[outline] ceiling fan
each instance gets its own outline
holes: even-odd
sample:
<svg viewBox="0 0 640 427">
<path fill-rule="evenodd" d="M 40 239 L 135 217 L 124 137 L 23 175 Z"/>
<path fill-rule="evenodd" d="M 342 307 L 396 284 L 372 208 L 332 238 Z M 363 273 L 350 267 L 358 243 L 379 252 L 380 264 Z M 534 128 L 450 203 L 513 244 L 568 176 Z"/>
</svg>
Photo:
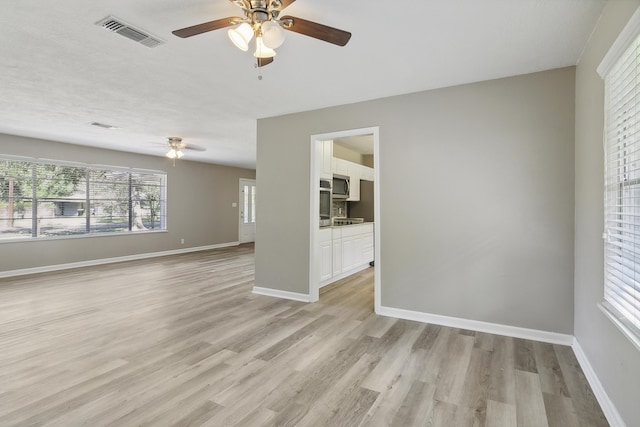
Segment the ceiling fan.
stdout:
<svg viewBox="0 0 640 427">
<path fill-rule="evenodd" d="M 197 145 L 184 143 L 181 137 L 167 137 L 168 141 L 169 151 L 165 154 L 168 158 L 173 160 L 175 166 L 175 160 L 183 157 L 184 155 L 183 150 L 206 151 L 206 148 Z"/>
<path fill-rule="evenodd" d="M 340 46 L 345 46 L 351 38 L 351 33 L 321 24 L 288 15 L 280 17 L 282 11 L 296 0 L 229 0 L 244 11 L 244 17 L 229 17 L 207 22 L 173 31 L 174 35 L 184 38 L 227 27 L 236 26 L 228 31 L 228 35 L 234 44 L 243 51 L 248 51 L 250 41 L 255 37 L 255 48 L 254 55 L 258 68 L 269 64 L 274 61 L 275 51 L 284 41 L 284 33 L 282 29 L 298 33 Z"/>
</svg>

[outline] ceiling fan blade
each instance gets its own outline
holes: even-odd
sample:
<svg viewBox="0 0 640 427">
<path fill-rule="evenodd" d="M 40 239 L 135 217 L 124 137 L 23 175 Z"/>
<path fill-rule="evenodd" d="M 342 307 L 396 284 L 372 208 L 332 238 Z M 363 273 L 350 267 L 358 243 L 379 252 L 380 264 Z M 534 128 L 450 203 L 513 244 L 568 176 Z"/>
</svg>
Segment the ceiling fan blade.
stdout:
<svg viewBox="0 0 640 427">
<path fill-rule="evenodd" d="M 172 33 L 178 37 L 185 38 L 201 34 L 207 32 L 235 25 L 244 18 L 236 17 L 228 17 L 188 27 L 173 31 Z"/>
<path fill-rule="evenodd" d="M 296 1 L 294 0 L 270 0 L 269 3 L 269 9 L 272 10 L 276 10 L 281 11 Z"/>
<path fill-rule="evenodd" d="M 198 145 L 192 144 L 188 144 L 182 143 L 182 148 L 184 149 L 196 151 L 206 151 L 206 148 L 202 147 Z"/>
<path fill-rule="evenodd" d="M 271 57 L 269 58 L 256 58 L 258 67 L 262 67 L 267 65 L 273 62 L 275 58 Z"/>
<path fill-rule="evenodd" d="M 340 46 L 345 46 L 351 38 L 351 33 L 331 27 L 303 19 L 290 16 L 286 16 L 279 19 L 284 23 L 283 28 L 287 30 L 311 37 Z"/>
</svg>

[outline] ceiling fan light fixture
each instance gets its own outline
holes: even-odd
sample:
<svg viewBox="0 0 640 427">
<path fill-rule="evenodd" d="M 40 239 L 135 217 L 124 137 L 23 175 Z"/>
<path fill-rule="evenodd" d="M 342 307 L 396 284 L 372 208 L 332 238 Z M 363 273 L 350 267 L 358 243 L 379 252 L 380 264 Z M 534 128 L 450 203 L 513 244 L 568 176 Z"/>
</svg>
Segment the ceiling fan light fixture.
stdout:
<svg viewBox="0 0 640 427">
<path fill-rule="evenodd" d="M 267 21 L 262 24 L 262 34 L 263 42 L 265 46 L 271 49 L 275 49 L 281 46 L 285 39 L 285 34 L 283 30 L 277 22 L 271 21 Z"/>
<path fill-rule="evenodd" d="M 236 47 L 243 51 L 247 51 L 249 47 L 250 42 L 253 37 L 254 33 L 253 29 L 250 24 L 245 22 L 239 25 L 238 27 L 228 30 L 228 35 L 229 37 Z"/>
<path fill-rule="evenodd" d="M 183 157 L 185 155 L 184 154 L 180 149 L 174 148 L 173 147 L 166 153 L 166 157 L 167 157 L 170 159 L 179 159 Z"/>
<path fill-rule="evenodd" d="M 263 37 L 256 37 L 256 49 L 254 53 L 254 57 L 259 58 L 272 58 L 276 56 L 276 52 L 272 49 L 266 46 L 263 41 Z"/>
<path fill-rule="evenodd" d="M 351 33 L 325 25 L 292 16 L 280 16 L 283 10 L 297 0 L 229 0 L 243 11 L 243 18 L 238 16 L 219 19 L 179 29 L 171 32 L 177 37 L 186 38 L 224 28 L 228 28 L 228 36 L 237 47 L 243 51 L 248 51 L 250 43 L 255 39 L 255 49 L 253 54 L 256 59 L 254 67 L 262 67 L 273 62 L 276 55 L 275 51 L 284 41 L 284 30 L 290 31 L 338 46 L 345 46 L 351 38 Z"/>
</svg>

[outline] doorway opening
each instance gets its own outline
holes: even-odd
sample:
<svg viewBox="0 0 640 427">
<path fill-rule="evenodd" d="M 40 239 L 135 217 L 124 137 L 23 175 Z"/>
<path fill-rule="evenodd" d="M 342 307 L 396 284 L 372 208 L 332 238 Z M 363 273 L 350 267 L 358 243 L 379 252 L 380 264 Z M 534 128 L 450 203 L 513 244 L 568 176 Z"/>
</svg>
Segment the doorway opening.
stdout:
<svg viewBox="0 0 640 427">
<path fill-rule="evenodd" d="M 239 210 L 239 228 L 238 239 L 239 243 L 255 242 L 256 218 L 256 180 L 241 178 L 239 181 Z"/>
<path fill-rule="evenodd" d="M 315 135 L 311 135 L 310 214 L 309 284 L 309 301 L 314 302 L 319 300 L 321 287 L 327 284 L 327 289 L 345 278 L 357 273 L 368 266 L 370 258 L 373 266 L 373 277 L 374 309 L 377 314 L 380 308 L 381 270 L 382 265 L 380 245 L 380 194 L 379 127 L 370 127 Z M 348 195 L 340 194 L 332 200 L 332 214 L 331 223 L 328 227 L 326 222 L 319 222 L 321 181 L 333 179 L 333 175 L 349 178 L 350 191 Z M 356 231 L 357 227 L 341 228 L 345 225 L 352 226 L 358 221 L 364 221 L 364 226 Z M 363 187 L 367 195 L 367 200 L 361 200 Z M 350 238 L 342 240 L 342 233 Z M 333 147 L 335 147 L 337 156 L 333 156 Z M 362 233 L 352 239 L 353 233 Z M 354 259 L 359 260 L 360 264 L 353 264 Z M 356 172 L 350 172 L 349 167 L 353 168 Z M 361 186 L 361 181 L 367 185 Z"/>
</svg>

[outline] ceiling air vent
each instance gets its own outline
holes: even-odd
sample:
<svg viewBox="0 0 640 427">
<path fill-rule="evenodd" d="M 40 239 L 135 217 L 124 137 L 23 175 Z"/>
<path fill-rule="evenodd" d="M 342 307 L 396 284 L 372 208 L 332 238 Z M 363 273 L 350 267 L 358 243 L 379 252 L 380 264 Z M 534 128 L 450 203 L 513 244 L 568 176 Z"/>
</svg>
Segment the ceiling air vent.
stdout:
<svg viewBox="0 0 640 427">
<path fill-rule="evenodd" d="M 163 40 L 129 24 L 122 20 L 113 16 L 109 16 L 95 23 L 97 25 L 112 32 L 116 33 L 148 47 L 155 47 L 165 43 Z"/>
</svg>

